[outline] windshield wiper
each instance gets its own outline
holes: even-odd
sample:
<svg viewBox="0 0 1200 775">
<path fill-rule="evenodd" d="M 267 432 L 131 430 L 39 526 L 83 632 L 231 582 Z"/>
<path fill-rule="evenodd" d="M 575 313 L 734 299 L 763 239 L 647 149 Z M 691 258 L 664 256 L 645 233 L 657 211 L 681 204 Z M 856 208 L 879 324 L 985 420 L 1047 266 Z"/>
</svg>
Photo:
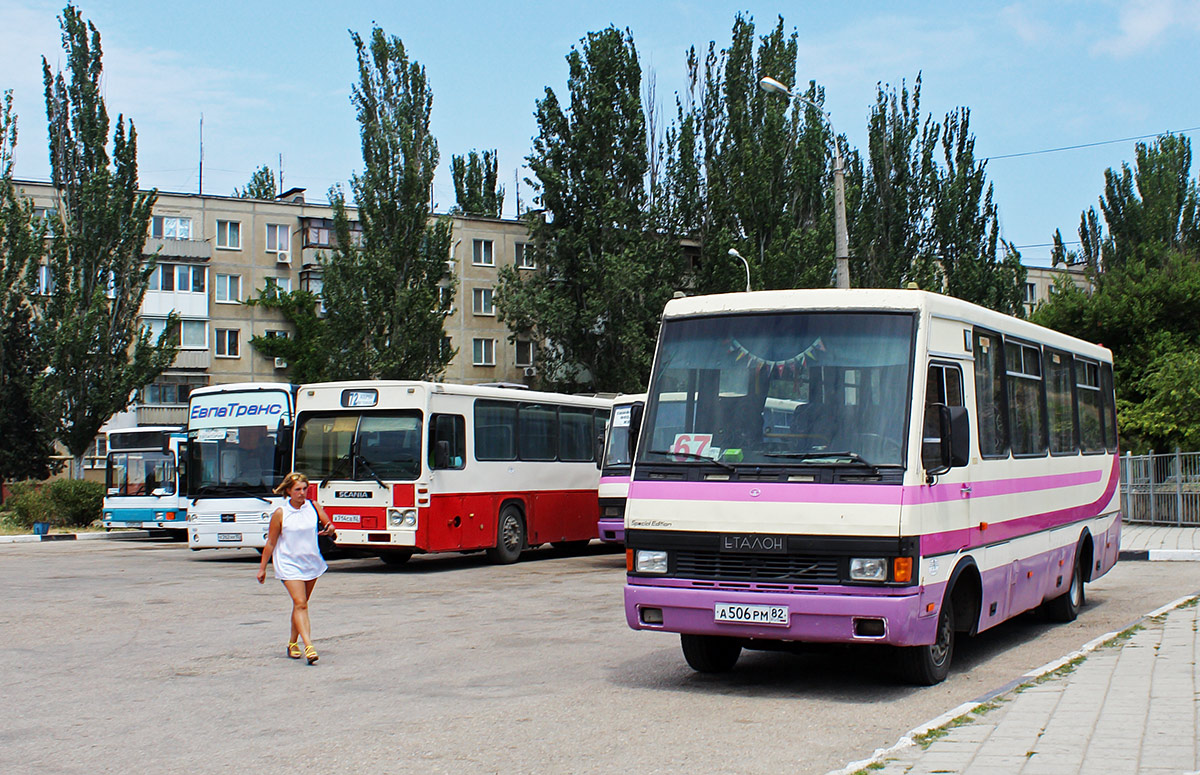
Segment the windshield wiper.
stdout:
<svg viewBox="0 0 1200 775">
<path fill-rule="evenodd" d="M 354 453 L 355 460 L 370 476 L 378 485 L 386 491 L 389 489 L 383 481 L 372 468 L 365 457 L 358 453 Z"/>
<path fill-rule="evenodd" d="M 659 450 L 648 450 L 646 454 L 654 454 L 687 458 L 687 459 L 701 461 L 714 464 L 732 472 L 737 470 L 733 466 L 728 463 L 702 455 L 690 452 Z"/>
<path fill-rule="evenodd" d="M 348 452 L 347 454 L 337 459 L 329 472 L 321 481 L 319 485 L 319 489 L 324 488 L 327 484 L 335 475 L 339 469 L 344 464 L 348 464 L 351 460 L 353 453 Z"/>
<path fill-rule="evenodd" d="M 189 496 L 193 502 L 199 498 L 210 496 L 236 496 L 240 495 L 244 496 L 253 497 L 267 503 L 271 503 L 268 499 L 257 493 L 250 492 L 254 485 L 211 484 L 201 486 L 194 495 Z"/>
<path fill-rule="evenodd" d="M 784 458 L 798 460 L 814 460 L 828 458 L 846 458 L 849 462 L 874 469 L 878 467 L 866 460 L 857 453 L 849 451 L 810 451 L 808 452 L 766 452 L 762 453 L 764 457 Z"/>
</svg>

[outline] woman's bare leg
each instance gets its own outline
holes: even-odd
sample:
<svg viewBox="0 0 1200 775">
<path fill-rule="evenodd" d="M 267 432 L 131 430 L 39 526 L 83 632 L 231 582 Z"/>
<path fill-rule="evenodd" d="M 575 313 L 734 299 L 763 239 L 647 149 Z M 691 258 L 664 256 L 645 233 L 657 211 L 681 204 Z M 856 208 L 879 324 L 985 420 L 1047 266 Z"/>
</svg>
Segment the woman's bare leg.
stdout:
<svg viewBox="0 0 1200 775">
<path fill-rule="evenodd" d="M 310 591 L 309 585 L 313 583 L 299 580 L 286 580 L 282 582 L 292 599 L 293 606 L 291 616 L 293 638 L 299 635 L 306 647 L 311 645 L 309 616 L 308 611 L 308 595 Z"/>
</svg>

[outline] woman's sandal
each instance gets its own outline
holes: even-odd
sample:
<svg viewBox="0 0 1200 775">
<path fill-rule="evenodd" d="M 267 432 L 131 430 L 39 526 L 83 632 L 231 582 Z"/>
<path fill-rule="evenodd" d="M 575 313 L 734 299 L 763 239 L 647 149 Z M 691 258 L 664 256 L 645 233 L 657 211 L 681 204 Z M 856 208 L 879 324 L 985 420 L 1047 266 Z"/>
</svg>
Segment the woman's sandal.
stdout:
<svg viewBox="0 0 1200 775">
<path fill-rule="evenodd" d="M 294 659 L 299 659 L 303 656 L 298 642 L 289 642 L 287 645 L 287 657 Z"/>
<path fill-rule="evenodd" d="M 318 661 L 319 656 L 316 650 L 313 646 L 310 645 L 305 647 L 304 651 L 304 655 L 307 660 L 308 664 L 312 665 Z"/>
</svg>

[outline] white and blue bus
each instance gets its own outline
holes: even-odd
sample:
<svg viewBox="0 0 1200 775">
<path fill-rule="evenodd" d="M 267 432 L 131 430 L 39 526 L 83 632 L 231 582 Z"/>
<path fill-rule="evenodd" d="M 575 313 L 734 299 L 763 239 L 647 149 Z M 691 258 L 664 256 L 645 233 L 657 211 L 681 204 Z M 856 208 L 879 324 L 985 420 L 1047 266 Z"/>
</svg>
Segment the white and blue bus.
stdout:
<svg viewBox="0 0 1200 775">
<path fill-rule="evenodd" d="M 102 522 L 106 529 L 121 528 L 166 529 L 182 531 L 186 528 L 186 500 L 183 489 L 181 458 L 186 445 L 184 429 L 179 426 L 117 428 L 107 433 L 106 488 L 102 511 Z"/>
<path fill-rule="evenodd" d="M 934 684 L 947 676 L 957 638 L 974 635 L 1039 606 L 1054 620 L 1071 620 L 1085 602 L 1084 584 L 1103 575 L 1117 561 L 1121 523 L 1112 353 L 1100 346 L 946 296 L 904 290 L 796 290 L 675 299 L 666 305 L 624 517 L 628 567 L 625 597 L 627 623 L 634 629 L 679 633 L 686 662 L 704 673 L 731 669 L 744 649 L 787 649 L 804 642 L 883 644 L 898 647 L 900 670 L 915 684 Z"/>
<path fill-rule="evenodd" d="M 296 387 L 285 383 L 236 383 L 192 390 L 189 399 L 187 459 L 188 535 L 189 548 L 264 547 L 275 502 L 273 489 L 290 469 Z"/>
</svg>

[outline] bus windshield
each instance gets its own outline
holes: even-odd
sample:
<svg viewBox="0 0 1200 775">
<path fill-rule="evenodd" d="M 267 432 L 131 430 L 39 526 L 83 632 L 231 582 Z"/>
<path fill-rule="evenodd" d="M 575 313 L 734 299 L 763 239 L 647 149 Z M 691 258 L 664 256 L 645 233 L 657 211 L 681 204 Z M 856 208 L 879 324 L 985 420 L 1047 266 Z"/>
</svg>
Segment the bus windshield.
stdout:
<svg viewBox="0 0 1200 775">
<path fill-rule="evenodd" d="M 665 320 L 637 457 L 639 461 L 677 463 L 708 459 L 729 465 L 845 464 L 881 466 L 903 466 L 904 431 L 908 421 L 915 316 L 908 313 L 801 313 L 747 314 Z"/>
<path fill-rule="evenodd" d="M 420 473 L 422 417 L 418 410 L 370 413 L 314 413 L 301 416 L 296 433 L 296 468 L 315 480 L 330 477 L 360 480 L 376 478 L 390 480 L 415 480 Z"/>
<path fill-rule="evenodd" d="M 193 496 L 246 494 L 251 495 L 267 495 L 286 472 L 282 470 L 277 452 L 277 430 L 262 426 L 244 426 L 225 428 L 203 428 L 189 431 L 189 494 Z"/>
<path fill-rule="evenodd" d="M 107 464 L 107 487 L 109 495 L 132 496 L 149 496 L 155 494 L 155 490 L 160 490 L 159 495 L 173 495 L 176 491 L 174 454 L 150 451 L 138 452 L 114 452 L 109 454 Z"/>
</svg>

